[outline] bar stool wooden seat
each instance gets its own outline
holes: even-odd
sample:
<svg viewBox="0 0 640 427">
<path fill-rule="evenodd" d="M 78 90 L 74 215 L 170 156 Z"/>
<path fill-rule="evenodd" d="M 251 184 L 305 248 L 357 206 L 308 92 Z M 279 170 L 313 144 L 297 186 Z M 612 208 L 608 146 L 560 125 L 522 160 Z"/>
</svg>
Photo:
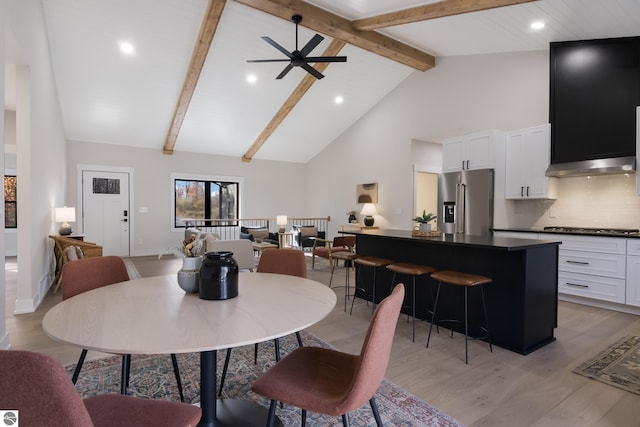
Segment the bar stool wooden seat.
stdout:
<svg viewBox="0 0 640 427">
<path fill-rule="evenodd" d="M 346 278 L 345 283 L 344 311 L 346 312 L 347 301 L 350 296 L 355 296 L 355 289 L 353 294 L 350 293 L 350 276 L 349 271 L 355 260 L 360 257 L 360 254 L 355 253 L 346 251 L 336 252 L 332 254 L 333 261 L 336 262 L 340 260 L 346 261 L 345 266 L 345 274 Z M 333 275 L 333 269 L 332 267 L 330 283 L 331 288 L 331 284 Z"/>
<path fill-rule="evenodd" d="M 432 273 L 437 270 L 434 267 L 404 262 L 397 263 L 393 263 L 386 266 L 387 269 L 393 272 L 391 287 L 393 287 L 395 282 L 395 278 L 398 273 L 412 277 L 412 315 L 413 319 L 412 332 L 412 341 L 415 342 L 415 307 L 416 303 L 415 292 L 415 287 L 416 277 L 426 275 Z"/>
<path fill-rule="evenodd" d="M 365 267 L 372 268 L 373 272 L 372 290 L 371 294 L 372 298 L 372 313 L 376 306 L 376 272 L 379 268 L 388 266 L 394 262 L 394 261 L 388 259 L 371 256 L 361 256 L 354 261 L 359 267 L 359 272 L 362 273 L 362 268 Z M 352 311 L 355 298 L 352 300 L 352 304 L 351 311 Z"/>
<path fill-rule="evenodd" d="M 488 322 L 486 307 L 483 289 L 483 285 L 493 282 L 491 278 L 485 276 L 460 272 L 451 270 L 441 270 L 431 274 L 431 278 L 438 281 L 438 285 L 427 342 L 426 347 L 428 348 L 433 325 L 435 319 L 440 291 L 443 283 L 455 286 L 460 286 L 464 287 L 464 322 L 465 344 L 465 363 L 468 364 L 468 341 L 487 338 L 492 353 L 492 345 Z M 485 331 L 485 335 L 470 338 L 468 332 L 468 288 L 479 286 L 485 322 L 485 326 L 480 328 Z M 459 320 L 441 320 L 437 323 L 448 322 L 459 322 Z M 451 334 L 453 337 L 453 329 L 451 329 Z"/>
</svg>

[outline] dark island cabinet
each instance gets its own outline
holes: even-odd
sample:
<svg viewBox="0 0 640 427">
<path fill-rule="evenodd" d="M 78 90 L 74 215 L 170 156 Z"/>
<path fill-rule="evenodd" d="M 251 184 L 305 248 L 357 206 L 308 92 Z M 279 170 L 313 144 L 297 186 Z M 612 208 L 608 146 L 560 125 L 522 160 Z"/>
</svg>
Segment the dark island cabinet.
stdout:
<svg viewBox="0 0 640 427">
<path fill-rule="evenodd" d="M 376 230 L 349 233 L 357 236 L 356 247 L 359 254 L 383 257 L 399 262 L 408 262 L 429 265 L 439 270 L 449 269 L 488 276 L 494 281 L 484 287 L 491 335 L 494 344 L 521 354 L 527 354 L 555 340 L 554 329 L 557 325 L 557 291 L 558 249 L 559 241 L 548 241 L 502 238 L 489 236 L 444 235 L 431 238 L 413 237 L 410 231 L 398 230 Z M 438 309 L 438 319 L 464 319 L 463 290 L 452 286 L 443 286 Z M 416 310 L 418 318 L 429 319 L 437 284 L 432 278 L 418 278 L 416 282 Z M 376 277 L 376 302 L 388 295 L 392 286 L 392 272 L 382 271 Z M 482 313 L 479 293 L 471 290 L 469 294 L 470 325 L 482 325 Z M 364 270 L 358 272 L 357 282 L 359 287 L 366 288 L 367 292 L 360 290 L 356 293 L 360 298 L 371 299 L 371 274 Z M 398 277 L 395 282 L 403 282 L 408 288 L 403 312 L 411 313 L 411 277 Z M 452 328 L 462 332 L 463 324 Z"/>
</svg>

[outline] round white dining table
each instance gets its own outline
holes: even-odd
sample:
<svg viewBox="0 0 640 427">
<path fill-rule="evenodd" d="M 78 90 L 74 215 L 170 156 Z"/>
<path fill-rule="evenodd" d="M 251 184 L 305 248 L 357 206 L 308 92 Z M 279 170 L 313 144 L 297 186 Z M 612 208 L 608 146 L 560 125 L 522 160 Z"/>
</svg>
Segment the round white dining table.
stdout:
<svg viewBox="0 0 640 427">
<path fill-rule="evenodd" d="M 239 296 L 226 300 L 203 300 L 197 294 L 186 294 L 178 285 L 175 275 L 137 279 L 103 287 L 80 294 L 58 304 L 48 311 L 43 320 L 43 328 L 46 334 L 58 341 L 87 349 L 116 354 L 163 354 L 201 352 L 201 406 L 203 413 L 200 426 L 255 425 L 255 420 L 238 418 L 260 418 L 260 426 L 266 422 L 266 408 L 258 408 L 252 402 L 226 399 L 216 403 L 216 362 L 217 350 L 257 343 L 288 335 L 312 325 L 327 316 L 336 304 L 336 294 L 325 285 L 315 281 L 294 276 L 266 273 L 239 272 Z"/>
</svg>

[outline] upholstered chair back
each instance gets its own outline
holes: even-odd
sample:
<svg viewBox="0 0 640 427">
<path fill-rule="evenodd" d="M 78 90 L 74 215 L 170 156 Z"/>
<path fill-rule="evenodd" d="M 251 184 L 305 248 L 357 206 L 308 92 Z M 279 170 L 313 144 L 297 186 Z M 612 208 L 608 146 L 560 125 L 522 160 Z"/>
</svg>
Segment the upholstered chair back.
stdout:
<svg viewBox="0 0 640 427">
<path fill-rule="evenodd" d="M 293 249 L 268 249 L 263 252 L 258 263 L 257 272 L 284 274 L 306 278 L 307 276 L 307 270 L 305 256 L 301 250 Z"/>
<path fill-rule="evenodd" d="M 51 426 L 88 427 L 94 425 L 88 412 L 80 396 L 69 378 L 68 374 L 59 363 L 47 356 L 32 352 L 12 350 L 0 351 L 0 408 L 7 410 L 11 409 L 18 410 L 19 424 L 26 426 Z"/>
<path fill-rule="evenodd" d="M 104 286 L 129 280 L 129 276 L 123 260 L 117 256 L 102 256 L 104 257 L 86 258 L 70 262 L 64 264 L 61 275 L 62 289 L 62 298 L 64 300 L 84 292 Z"/>
</svg>

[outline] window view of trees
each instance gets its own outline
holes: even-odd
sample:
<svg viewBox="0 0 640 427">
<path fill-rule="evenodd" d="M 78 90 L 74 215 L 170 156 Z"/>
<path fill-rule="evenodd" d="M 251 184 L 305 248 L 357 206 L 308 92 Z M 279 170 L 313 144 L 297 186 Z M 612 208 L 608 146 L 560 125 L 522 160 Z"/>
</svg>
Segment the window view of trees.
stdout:
<svg viewBox="0 0 640 427">
<path fill-rule="evenodd" d="M 16 176 L 4 176 L 4 189 L 5 211 L 5 228 L 17 228 L 17 180 Z"/>
<path fill-rule="evenodd" d="M 174 179 L 175 201 L 175 227 L 184 227 L 186 220 L 191 219 L 205 220 L 208 219 L 232 219 L 237 218 L 238 210 L 238 183 L 230 182 L 210 181 L 179 179 Z M 216 225 L 209 222 L 207 225 Z"/>
</svg>

